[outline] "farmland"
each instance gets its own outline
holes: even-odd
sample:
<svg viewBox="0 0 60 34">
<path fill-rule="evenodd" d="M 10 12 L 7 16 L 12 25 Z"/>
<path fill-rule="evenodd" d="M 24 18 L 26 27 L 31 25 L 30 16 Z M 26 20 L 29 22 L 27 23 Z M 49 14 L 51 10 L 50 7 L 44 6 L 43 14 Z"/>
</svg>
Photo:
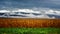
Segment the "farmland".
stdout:
<svg viewBox="0 0 60 34">
<path fill-rule="evenodd" d="M 41 28 L 48 27 L 53 27 L 60 28 L 60 19 L 40 19 L 28 18 L 0 18 L 0 28 L 7 27 L 18 27 L 22 28 L 20 27 L 32 28 L 40 28 L 43 27 Z"/>
<path fill-rule="evenodd" d="M 0 34 L 60 34 L 60 29 L 58 28 L 0 28 Z"/>
<path fill-rule="evenodd" d="M 0 34 L 60 34 L 60 19 L 41 19 L 29 18 L 0 18 Z"/>
</svg>

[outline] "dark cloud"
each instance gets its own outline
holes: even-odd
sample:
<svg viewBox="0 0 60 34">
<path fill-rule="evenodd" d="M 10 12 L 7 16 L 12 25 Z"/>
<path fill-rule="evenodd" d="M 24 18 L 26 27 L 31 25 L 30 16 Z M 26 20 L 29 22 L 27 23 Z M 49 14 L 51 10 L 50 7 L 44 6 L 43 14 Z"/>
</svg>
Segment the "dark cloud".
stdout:
<svg viewBox="0 0 60 34">
<path fill-rule="evenodd" d="M 60 9 L 60 0 L 0 0 L 0 9 L 11 8 L 31 8 L 36 7 L 39 8 L 37 7 L 49 8 Z"/>
</svg>

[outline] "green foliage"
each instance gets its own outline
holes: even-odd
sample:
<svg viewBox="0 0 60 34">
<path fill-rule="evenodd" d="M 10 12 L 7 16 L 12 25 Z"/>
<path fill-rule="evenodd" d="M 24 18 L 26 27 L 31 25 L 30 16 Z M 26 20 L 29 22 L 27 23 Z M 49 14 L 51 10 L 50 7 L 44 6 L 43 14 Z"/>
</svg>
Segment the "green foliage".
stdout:
<svg viewBox="0 0 60 34">
<path fill-rule="evenodd" d="M 0 34 L 60 34 L 60 28 L 0 28 Z"/>
</svg>

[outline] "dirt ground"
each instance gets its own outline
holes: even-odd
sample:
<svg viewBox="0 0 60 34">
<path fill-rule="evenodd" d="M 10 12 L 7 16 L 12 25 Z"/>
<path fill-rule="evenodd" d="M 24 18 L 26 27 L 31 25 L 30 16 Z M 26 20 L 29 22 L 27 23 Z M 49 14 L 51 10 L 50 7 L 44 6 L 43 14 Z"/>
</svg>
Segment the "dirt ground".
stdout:
<svg viewBox="0 0 60 34">
<path fill-rule="evenodd" d="M 53 27 L 60 28 L 60 19 L 39 19 L 35 18 L 37 19 L 33 18 L 0 18 L 0 28 L 7 27 L 28 27 L 32 28 L 30 27 L 34 28 L 35 27 L 37 28 L 44 27 L 42 28 L 47 27 Z"/>
</svg>

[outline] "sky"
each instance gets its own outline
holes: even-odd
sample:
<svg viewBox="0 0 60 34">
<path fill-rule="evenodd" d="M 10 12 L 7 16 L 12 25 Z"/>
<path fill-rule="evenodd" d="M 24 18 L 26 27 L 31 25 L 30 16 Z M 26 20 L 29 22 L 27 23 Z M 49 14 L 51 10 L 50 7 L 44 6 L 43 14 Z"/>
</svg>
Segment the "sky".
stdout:
<svg viewBox="0 0 60 34">
<path fill-rule="evenodd" d="M 56 18 L 60 18 L 60 0 L 0 0 L 0 12 L 12 12 L 10 11 L 17 12 L 24 12 L 35 13 L 39 13 L 44 15 L 45 13 L 48 17 L 51 16 L 52 16 Z M 41 16 L 38 16 L 38 17 L 42 17 Z M 43 17 L 44 17 L 46 16 L 42 16 Z M 35 17 L 35 16 L 34 15 L 34 17 Z"/>
<path fill-rule="evenodd" d="M 0 0 L 0 9 L 11 8 L 35 8 L 33 7 L 39 8 L 37 7 L 41 8 L 39 7 L 45 8 L 58 9 L 60 9 L 60 0 Z"/>
</svg>

